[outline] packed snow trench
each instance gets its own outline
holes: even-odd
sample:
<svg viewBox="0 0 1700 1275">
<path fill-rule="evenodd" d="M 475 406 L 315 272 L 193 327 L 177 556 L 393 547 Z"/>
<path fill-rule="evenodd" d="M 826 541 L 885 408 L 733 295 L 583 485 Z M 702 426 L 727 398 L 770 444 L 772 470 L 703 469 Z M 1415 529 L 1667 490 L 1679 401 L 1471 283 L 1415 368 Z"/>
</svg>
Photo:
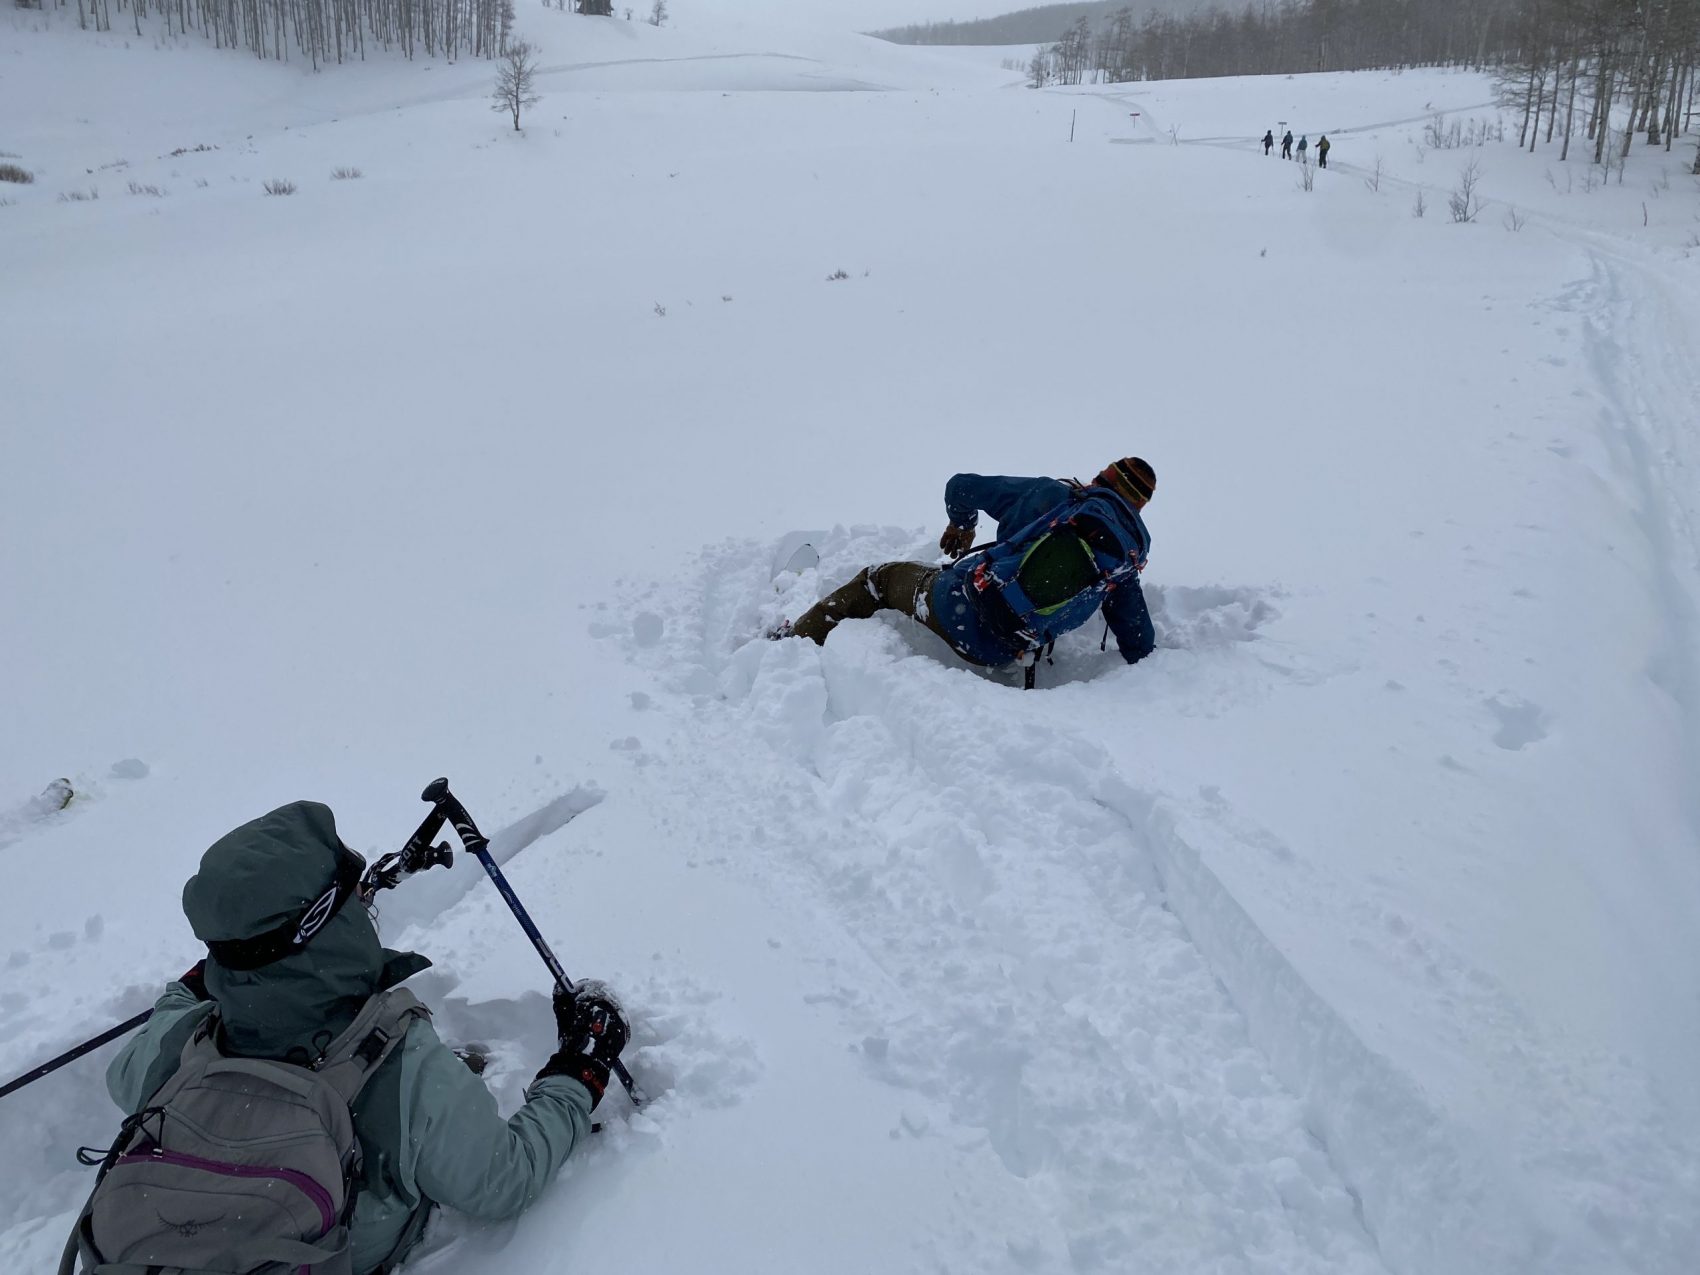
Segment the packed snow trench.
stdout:
<svg viewBox="0 0 1700 1275">
<path fill-rule="evenodd" d="M 1205 1275 L 1687 1275 L 1700 1248 L 1700 468 L 1700 311 L 1686 155 L 1636 150 L 1619 185 L 1487 142 L 1464 155 L 1424 144 L 1437 113 L 1485 131 L 1496 94 L 1485 77 L 1429 71 L 1025 90 L 1004 49 L 898 49 L 779 5 L 708 0 L 660 29 L 521 6 L 544 69 L 523 133 L 487 109 L 488 63 L 385 59 L 313 73 L 199 45 L 80 32 L 61 12 L 0 14 L 0 149 L 36 181 L 0 189 L 0 1082 L 137 1012 L 199 954 L 178 897 L 207 844 L 283 801 L 321 799 L 368 860 L 396 848 L 424 814 L 419 789 L 447 773 L 570 974 L 610 980 L 634 1013 L 628 1064 L 653 1101 L 606 1100 L 603 1129 L 517 1222 L 440 1217 L 407 1271 Z M 1036 689 L 965 665 L 915 623 L 891 616 L 844 624 L 823 647 L 762 636 L 870 562 L 934 559 L 952 472 L 1083 475 L 1130 452 L 1153 462 L 1152 657 L 1128 667 L 1094 624 L 1060 642 Z M 384 941 L 433 958 L 415 983 L 445 1039 L 488 1049 L 487 1082 L 509 1110 L 553 1047 L 546 972 L 488 881 L 465 856 L 381 898 Z M 72 1154 L 113 1137 L 103 1049 L 0 1102 L 0 1268 L 50 1272 L 91 1179 Z M 1312 190 L 1256 141 L 1279 120 L 1337 141 Z M 1488 203 L 1475 225 L 1442 217 L 1465 158 L 1481 159 Z M 805 539 L 819 565 L 774 572 Z"/>
</svg>

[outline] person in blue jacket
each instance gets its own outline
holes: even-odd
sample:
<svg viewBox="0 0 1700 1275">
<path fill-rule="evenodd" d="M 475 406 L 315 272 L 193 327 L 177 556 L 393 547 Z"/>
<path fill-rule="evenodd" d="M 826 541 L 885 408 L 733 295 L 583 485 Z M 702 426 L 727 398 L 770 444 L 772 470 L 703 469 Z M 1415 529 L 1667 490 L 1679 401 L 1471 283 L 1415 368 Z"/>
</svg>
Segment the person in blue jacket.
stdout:
<svg viewBox="0 0 1700 1275">
<path fill-rule="evenodd" d="M 773 636 L 801 636 L 821 644 L 842 620 L 869 618 L 882 609 L 911 616 L 945 640 L 967 662 L 991 668 L 1029 660 L 1038 647 L 1101 611 L 1126 662 L 1135 663 L 1154 650 L 1154 630 L 1138 579 L 1151 544 L 1141 513 L 1155 491 L 1153 467 L 1136 456 L 1112 462 L 1089 484 L 1046 477 L 1008 477 L 958 473 L 945 486 L 948 525 L 939 546 L 954 565 L 940 567 L 917 562 L 890 562 L 867 568 Z M 970 552 L 979 516 L 983 511 L 999 523 L 999 539 Z M 1025 594 L 1011 595 L 1008 583 L 1019 570 Z M 1024 616 L 1009 602 L 1013 595 L 1029 604 Z M 1048 536 L 1058 530 L 1079 535 Z"/>
</svg>

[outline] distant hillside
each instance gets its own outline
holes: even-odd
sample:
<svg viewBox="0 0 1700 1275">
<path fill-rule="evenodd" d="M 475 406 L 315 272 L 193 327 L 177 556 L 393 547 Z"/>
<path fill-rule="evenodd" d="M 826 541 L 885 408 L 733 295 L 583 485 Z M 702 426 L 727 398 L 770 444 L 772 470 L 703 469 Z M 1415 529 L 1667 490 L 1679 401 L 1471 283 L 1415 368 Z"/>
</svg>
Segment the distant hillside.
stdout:
<svg viewBox="0 0 1700 1275">
<path fill-rule="evenodd" d="M 918 24 L 872 32 L 875 36 L 898 44 L 977 45 L 1041 44 L 1054 42 L 1082 16 L 1095 27 L 1123 7 L 1130 10 L 1137 22 L 1152 12 L 1182 14 L 1203 9 L 1211 0 L 1089 0 L 1085 2 L 1051 4 L 984 19 Z M 1240 7 L 1229 3 L 1228 8 Z"/>
</svg>

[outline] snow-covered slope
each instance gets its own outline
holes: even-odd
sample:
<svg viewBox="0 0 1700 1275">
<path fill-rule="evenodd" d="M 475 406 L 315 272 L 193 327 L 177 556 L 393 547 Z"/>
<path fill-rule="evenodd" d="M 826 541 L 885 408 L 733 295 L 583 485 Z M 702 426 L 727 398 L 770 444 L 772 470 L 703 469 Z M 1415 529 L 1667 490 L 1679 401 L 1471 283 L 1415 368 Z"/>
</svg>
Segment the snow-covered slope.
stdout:
<svg viewBox="0 0 1700 1275">
<path fill-rule="evenodd" d="M 661 1098 L 610 1129 L 514 1227 L 443 1223 L 416 1269 L 701 1271 L 1682 1272 L 1699 1243 L 1700 937 L 1694 395 L 1699 314 L 1680 156 L 1635 155 L 1623 185 L 1584 191 L 1582 169 L 1483 147 L 1489 206 L 1475 225 L 1450 225 L 1443 205 L 1465 155 L 1421 145 L 1431 111 L 1491 120 L 1482 78 L 1413 73 L 1028 92 L 994 60 L 682 19 L 678 31 L 524 9 L 550 72 L 522 136 L 485 108 L 488 65 L 381 62 L 312 74 L 195 47 L 134 48 L 7 15 L 0 29 L 0 147 L 39 175 L 0 208 L 0 651 L 0 859 L 6 870 L 0 1075 L 9 1075 L 139 1008 L 196 954 L 176 897 L 202 848 L 241 820 L 297 796 L 330 802 L 351 845 L 380 854 L 413 828 L 424 781 L 450 774 L 571 971 L 614 980 L 640 1016 L 632 1068 Z M 1078 633 L 1032 695 L 967 669 L 902 623 L 848 624 L 824 648 L 752 639 L 869 560 L 930 554 L 952 471 L 1082 474 L 1131 451 L 1157 466 L 1151 594 L 1161 649 L 1134 669 Z M 493 1086 L 511 1104 L 548 1047 L 544 972 L 488 886 L 466 865 L 385 901 L 385 934 L 437 960 L 422 984 L 446 1035 L 494 1044 Z M 0 1258 L 9 1270 L 49 1270 L 86 1181 L 69 1152 L 112 1131 L 97 1056 L 0 1103 Z M 1313 191 L 1250 141 L 1281 118 L 1337 144 Z M 815 530 L 822 566 L 774 585 L 774 546 L 793 528 Z M 64 773 L 80 794 L 63 812 L 33 796 Z"/>
</svg>

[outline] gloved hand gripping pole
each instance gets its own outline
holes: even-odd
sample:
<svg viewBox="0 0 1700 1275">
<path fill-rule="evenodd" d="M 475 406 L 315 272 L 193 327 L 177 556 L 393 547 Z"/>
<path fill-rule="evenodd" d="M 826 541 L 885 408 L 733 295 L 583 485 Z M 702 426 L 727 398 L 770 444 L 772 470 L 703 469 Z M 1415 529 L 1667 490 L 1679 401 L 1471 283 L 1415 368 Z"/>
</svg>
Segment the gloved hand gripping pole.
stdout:
<svg viewBox="0 0 1700 1275">
<path fill-rule="evenodd" d="M 489 853 L 489 842 L 479 830 L 462 804 L 451 792 L 446 778 L 437 778 L 423 790 L 422 799 L 433 804 L 435 811 L 452 825 L 466 850 L 478 859 L 561 989 L 567 995 L 574 993 L 574 986 L 502 872 Z M 617 1058 L 610 1065 L 636 1107 L 642 1104 L 644 1097 L 623 1062 Z"/>
</svg>

